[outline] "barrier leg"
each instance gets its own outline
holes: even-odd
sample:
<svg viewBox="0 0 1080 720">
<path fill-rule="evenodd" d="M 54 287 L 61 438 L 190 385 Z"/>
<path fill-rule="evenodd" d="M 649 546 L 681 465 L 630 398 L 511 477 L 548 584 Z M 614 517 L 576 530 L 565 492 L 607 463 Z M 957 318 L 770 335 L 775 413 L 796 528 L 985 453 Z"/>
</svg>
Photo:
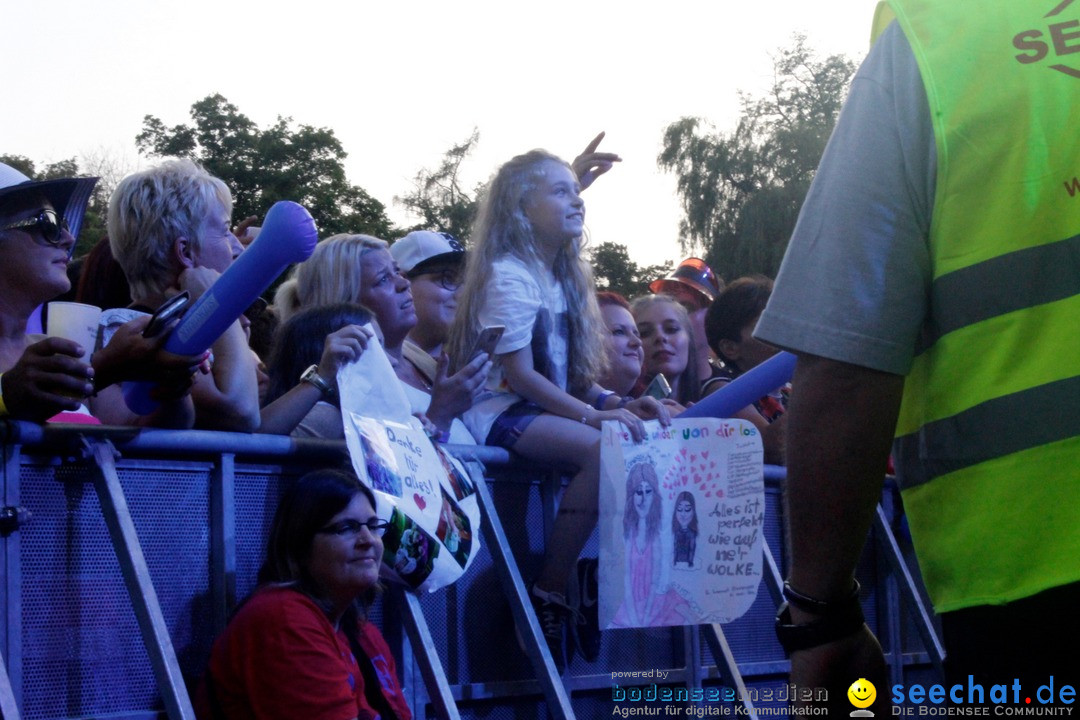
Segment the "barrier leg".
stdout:
<svg viewBox="0 0 1080 720">
<path fill-rule="evenodd" d="M 95 485 L 102 511 L 122 572 L 167 714 L 171 720 L 195 720 L 195 715 L 184 683 L 175 652 L 150 576 L 149 571 L 118 476 L 115 463 L 116 451 L 109 441 L 87 440 L 95 467 Z"/>
<path fill-rule="evenodd" d="M 763 547 L 764 579 L 774 604 L 778 607 L 783 601 L 782 593 L 783 579 L 768 542 L 763 537 Z"/>
<path fill-rule="evenodd" d="M 505 593 L 509 601 L 515 623 L 519 629 L 530 661 L 534 668 L 546 699 L 550 716 L 556 720 L 574 720 L 574 714 L 565 688 L 562 684 L 536 617 L 532 611 L 526 588 L 509 547 L 508 539 L 496 512 L 480 466 L 474 461 L 465 463 L 476 489 L 482 515 L 481 524 L 483 534 Z"/>
<path fill-rule="evenodd" d="M 720 624 L 709 624 L 699 626 L 716 661 L 718 669 L 725 683 L 734 688 L 745 710 L 745 715 L 752 720 L 757 720 L 757 714 L 752 702 L 749 697 L 746 686 Z"/>
<path fill-rule="evenodd" d="M 395 586 L 392 593 L 402 612 L 402 617 L 407 635 L 426 687 L 430 700 L 434 705 L 437 716 L 442 720 L 460 720 L 460 716 L 442 665 L 434 646 L 434 641 L 431 635 L 418 598 L 413 594 Z"/>
<path fill-rule="evenodd" d="M 212 625 L 215 637 L 224 631 L 231 613 L 236 605 L 236 517 L 235 494 L 235 456 L 230 453 L 223 453 L 214 467 L 210 479 L 211 563 Z"/>
<path fill-rule="evenodd" d="M 2 655 L 0 655 L 0 719 L 5 720 L 19 720 L 20 716 L 16 703 L 13 690 Z"/>
<path fill-rule="evenodd" d="M 22 584 L 21 535 L 17 523 L 10 533 L 0 538 L 0 586 L 0 654 L 0 667 L 3 671 L 3 680 L 11 699 L 12 717 L 18 717 L 17 707 L 21 699 L 22 679 Z M 3 477 L 0 481 L 0 505 L 8 509 L 13 509 L 17 518 L 21 502 L 21 446 L 16 444 L 5 444 L 1 452 Z M 0 703 L 0 711 L 5 719 L 9 717 L 9 708 Z"/>
<path fill-rule="evenodd" d="M 686 678 L 686 685 L 688 689 L 700 689 L 702 685 L 701 634 L 696 626 L 689 625 L 681 627 L 684 649 L 684 659 Z M 673 632 L 678 632 L 681 628 L 673 628 Z"/>
<path fill-rule="evenodd" d="M 880 503 L 876 509 L 873 521 L 875 532 L 887 561 L 896 578 L 900 595 L 905 601 L 912 614 L 916 628 L 935 668 L 939 673 L 943 674 L 943 663 L 945 651 L 933 625 L 930 613 L 917 589 L 915 581 L 903 557 L 898 544 Z"/>
<path fill-rule="evenodd" d="M 879 623 L 876 634 L 883 647 L 883 651 L 889 675 L 888 680 L 890 687 L 904 682 L 904 658 L 901 625 L 902 613 L 896 574 L 882 567 L 878 588 Z M 879 567 L 885 565 L 884 558 L 878 558 Z"/>
</svg>

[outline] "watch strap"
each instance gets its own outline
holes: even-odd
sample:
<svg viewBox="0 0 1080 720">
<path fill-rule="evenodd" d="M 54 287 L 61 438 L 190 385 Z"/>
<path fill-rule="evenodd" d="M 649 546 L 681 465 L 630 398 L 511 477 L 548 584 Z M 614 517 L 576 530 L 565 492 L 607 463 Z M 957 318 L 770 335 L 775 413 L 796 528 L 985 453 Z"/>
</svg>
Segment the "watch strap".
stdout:
<svg viewBox="0 0 1080 720">
<path fill-rule="evenodd" d="M 327 399 L 332 399 L 335 395 L 334 390 L 330 384 L 318 373 L 318 365 L 313 364 L 304 371 L 299 381 L 308 383 L 319 389 Z"/>
<path fill-rule="evenodd" d="M 794 624 L 791 619 L 789 602 L 784 602 L 780 607 L 776 617 L 775 628 L 777 638 L 789 657 L 793 652 L 814 648 L 850 636 L 863 626 L 864 619 L 861 607 L 856 601 L 842 611 L 820 616 L 808 623 Z"/>
</svg>

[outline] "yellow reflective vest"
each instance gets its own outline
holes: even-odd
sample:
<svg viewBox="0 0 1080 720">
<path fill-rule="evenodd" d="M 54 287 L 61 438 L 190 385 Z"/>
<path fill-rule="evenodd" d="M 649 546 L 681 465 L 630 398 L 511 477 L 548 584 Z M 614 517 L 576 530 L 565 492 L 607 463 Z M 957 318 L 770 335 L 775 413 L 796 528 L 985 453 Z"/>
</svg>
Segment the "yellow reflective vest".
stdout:
<svg viewBox="0 0 1080 720">
<path fill-rule="evenodd" d="M 975 605 L 1004 603 L 1080 579 L 1080 0 L 895 0 L 879 4 L 874 35 L 895 17 L 912 47 L 927 93 L 937 149 L 937 178 L 929 240 L 932 268 L 929 310 L 920 348 L 906 383 L 894 449 L 903 497 L 925 582 L 939 613 Z"/>
</svg>

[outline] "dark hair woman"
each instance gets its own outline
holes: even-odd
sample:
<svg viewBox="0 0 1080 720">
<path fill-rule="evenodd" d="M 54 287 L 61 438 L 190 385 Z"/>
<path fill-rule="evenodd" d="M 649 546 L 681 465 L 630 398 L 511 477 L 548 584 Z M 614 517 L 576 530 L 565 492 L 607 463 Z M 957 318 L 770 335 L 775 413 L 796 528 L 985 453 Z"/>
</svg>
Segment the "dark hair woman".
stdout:
<svg viewBox="0 0 1080 720">
<path fill-rule="evenodd" d="M 241 606 L 215 645 L 199 699 L 199 718 L 306 718 L 411 719 L 411 713 L 402 695 L 393 658 L 378 629 L 365 619 L 366 609 L 376 595 L 383 548 L 381 536 L 387 524 L 376 516 L 372 492 L 351 473 L 330 469 L 309 472 L 287 489 L 280 500 L 270 532 L 266 559 L 259 573 L 259 587 Z"/>
<path fill-rule="evenodd" d="M 372 315 L 363 307 L 352 302 L 306 308 L 291 316 L 278 330 L 268 364 L 269 382 L 260 432 L 340 439 L 345 436 L 337 398 L 337 373 L 339 368 L 358 359 L 372 336 L 362 327 L 371 321 Z M 315 367 L 314 378 L 309 372 Z"/>
<path fill-rule="evenodd" d="M 737 279 L 729 284 L 710 306 L 705 317 L 705 329 L 710 345 L 725 365 L 721 373 L 707 382 L 703 388 L 703 395 L 709 394 L 775 355 L 778 349 L 756 339 L 752 334 L 771 294 L 773 282 L 765 276 L 750 276 Z M 762 434 L 766 462 L 784 464 L 784 435 L 786 423 L 782 420 L 791 388 L 786 384 L 771 391 L 752 404 L 736 412 L 733 416 L 752 422 Z"/>
</svg>

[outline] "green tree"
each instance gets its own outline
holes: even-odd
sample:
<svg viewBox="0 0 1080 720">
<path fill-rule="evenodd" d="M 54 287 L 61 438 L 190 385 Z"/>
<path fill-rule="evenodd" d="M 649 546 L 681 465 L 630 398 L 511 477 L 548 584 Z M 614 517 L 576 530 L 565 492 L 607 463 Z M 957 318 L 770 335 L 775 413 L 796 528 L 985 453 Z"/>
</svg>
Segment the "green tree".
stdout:
<svg viewBox="0 0 1080 720">
<path fill-rule="evenodd" d="M 671 263 L 642 267 L 638 266 L 629 256 L 626 246 L 618 243 L 607 241 L 588 250 L 591 265 L 598 289 L 614 291 L 629 299 L 649 292 L 648 287 L 649 282 L 670 273 Z"/>
<path fill-rule="evenodd" d="M 588 250 L 596 284 L 598 289 L 614 291 L 628 297 L 634 296 L 639 268 L 630 258 L 626 246 L 608 240 Z"/>
<path fill-rule="evenodd" d="M 775 276 L 807 191 L 838 114 L 856 64 L 841 54 L 822 59 L 806 46 L 806 37 L 796 34 L 790 47 L 780 49 L 773 60 L 774 76 L 770 90 L 759 99 L 740 92 L 741 116 L 733 132 L 720 133 L 699 118 L 682 118 L 666 128 L 658 164 L 661 169 L 675 174 L 684 216 L 680 223 L 684 253 L 704 249 L 704 258 L 721 277 L 732 278 L 753 273 Z"/>
<path fill-rule="evenodd" d="M 35 169 L 35 163 L 30 159 L 24 156 L 18 155 L 6 155 L 0 155 L 0 162 L 8 165 L 34 180 L 36 174 Z"/>
<path fill-rule="evenodd" d="M 407 230 L 423 229 L 448 232 L 466 243 L 477 210 L 478 198 L 482 185 L 478 185 L 470 194 L 460 184 L 460 166 L 474 149 L 479 139 L 479 132 L 475 127 L 470 136 L 460 143 L 454 145 L 446 151 L 438 168 L 434 170 L 423 168 L 414 177 L 412 190 L 403 196 L 395 196 L 395 202 L 405 207 L 421 218 L 421 222 Z"/>
<path fill-rule="evenodd" d="M 168 127 L 158 118 L 151 115 L 144 116 L 143 128 L 135 140 L 140 153 L 153 156 L 190 158 L 200 163 L 212 174 L 222 179 L 233 193 L 235 219 L 255 215 L 262 218 L 275 201 L 292 200 L 304 205 L 311 213 L 322 236 L 343 232 L 372 234 L 381 237 L 392 237 L 397 232 L 385 213 L 385 206 L 362 189 L 348 182 L 343 164 L 347 154 L 332 130 L 302 124 L 294 128 L 292 118 L 279 116 L 275 124 L 263 130 L 220 94 L 213 94 L 193 104 L 190 112 L 193 123 Z"/>
<path fill-rule="evenodd" d="M 134 171 L 131 158 L 112 149 L 100 147 L 95 150 L 80 152 L 79 166 L 85 174 L 99 178 L 89 203 L 77 244 L 75 257 L 88 253 L 98 241 L 107 236 L 107 213 L 108 203 L 116 187 L 124 177 Z"/>
</svg>

